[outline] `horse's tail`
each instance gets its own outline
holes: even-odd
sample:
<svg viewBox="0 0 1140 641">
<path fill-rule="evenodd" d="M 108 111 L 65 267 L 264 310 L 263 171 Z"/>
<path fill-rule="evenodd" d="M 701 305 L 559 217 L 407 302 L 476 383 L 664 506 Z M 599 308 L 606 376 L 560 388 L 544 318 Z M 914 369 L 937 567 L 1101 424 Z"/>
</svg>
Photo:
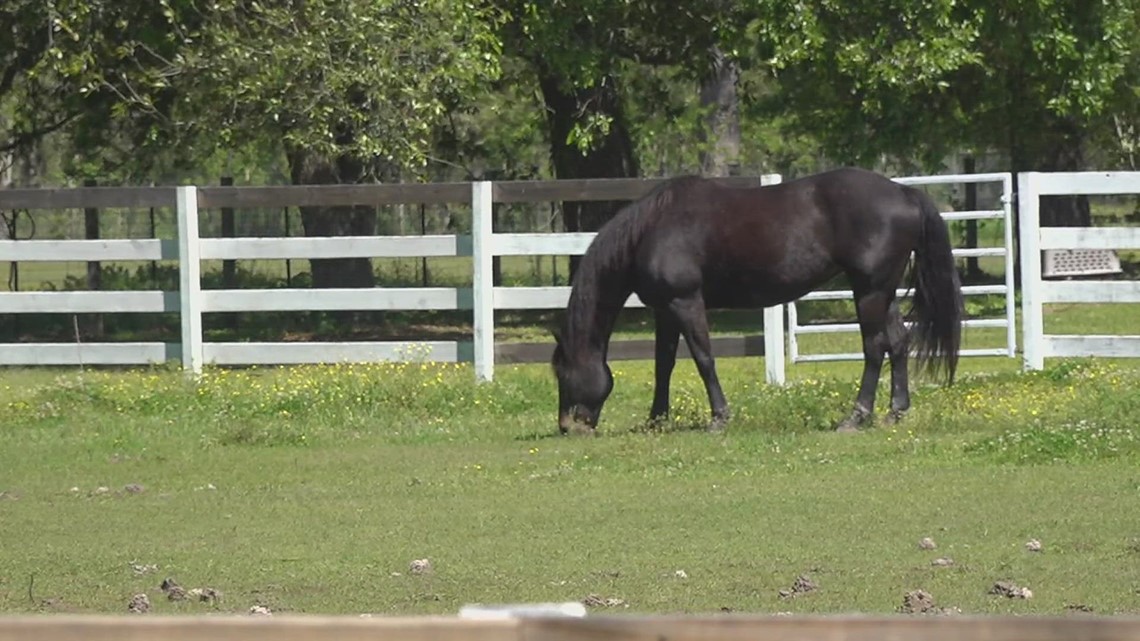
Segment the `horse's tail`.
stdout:
<svg viewBox="0 0 1140 641">
<path fill-rule="evenodd" d="M 920 239 L 915 251 L 915 260 L 910 276 L 910 286 L 914 291 L 911 309 L 908 315 L 914 322 L 912 330 L 912 343 L 919 368 L 936 377 L 943 368 L 947 384 L 953 384 L 959 358 L 962 324 L 964 309 L 960 281 L 952 251 L 948 227 L 930 197 L 922 191 L 911 190 L 920 209 Z"/>
</svg>

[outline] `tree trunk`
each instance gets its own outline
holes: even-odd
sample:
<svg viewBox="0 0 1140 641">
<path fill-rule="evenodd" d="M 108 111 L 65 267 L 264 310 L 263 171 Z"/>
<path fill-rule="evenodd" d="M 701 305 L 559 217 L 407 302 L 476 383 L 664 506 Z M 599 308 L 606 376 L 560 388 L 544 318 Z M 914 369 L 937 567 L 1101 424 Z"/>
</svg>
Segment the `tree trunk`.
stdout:
<svg viewBox="0 0 1140 641">
<path fill-rule="evenodd" d="M 552 162 L 555 176 L 560 179 L 607 178 L 637 177 L 639 171 L 630 134 L 627 129 L 615 78 L 606 75 L 592 88 L 567 91 L 558 75 L 544 71 L 539 74 L 539 82 L 545 103 L 549 126 Z M 563 205 L 563 215 L 566 232 L 596 231 L 626 203 L 619 201 L 591 201 L 585 202 L 565 201 Z M 588 119 L 593 116 L 602 116 L 611 118 L 610 126 L 589 149 L 584 151 L 568 140 L 576 123 Z M 571 279 L 581 257 L 572 256 L 570 261 Z"/>
<path fill-rule="evenodd" d="M 348 207 L 300 207 L 301 219 L 305 235 L 311 237 L 329 236 L 372 235 L 376 234 L 377 216 L 375 208 L 367 206 Z M 358 160 L 342 156 L 332 160 L 318 156 L 306 150 L 294 149 L 287 154 L 293 184 L 335 184 L 360 182 L 366 174 L 364 165 Z M 316 288 L 349 287 L 362 288 L 375 287 L 375 280 L 371 260 L 367 258 L 339 258 L 335 259 L 310 259 L 312 286 Z"/>
<path fill-rule="evenodd" d="M 702 80 L 700 91 L 701 106 L 705 109 L 705 125 L 702 131 L 704 147 L 701 153 L 701 173 L 707 176 L 726 176 L 738 174 L 741 142 L 740 125 L 736 85 L 739 75 L 738 63 L 725 56 L 719 48 L 713 47 L 710 51 L 713 62 L 708 74 Z"/>
</svg>

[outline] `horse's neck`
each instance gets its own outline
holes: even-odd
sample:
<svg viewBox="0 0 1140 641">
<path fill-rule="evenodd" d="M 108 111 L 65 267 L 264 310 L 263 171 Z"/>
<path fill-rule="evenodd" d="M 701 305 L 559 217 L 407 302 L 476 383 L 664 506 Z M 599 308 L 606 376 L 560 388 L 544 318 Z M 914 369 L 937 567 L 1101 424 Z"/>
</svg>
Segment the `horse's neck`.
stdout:
<svg viewBox="0 0 1140 641">
<path fill-rule="evenodd" d="M 577 291 L 571 303 L 573 307 L 570 314 L 575 320 L 571 328 L 574 341 L 580 341 L 578 346 L 592 352 L 596 351 L 605 354 L 609 340 L 614 328 L 618 315 L 632 291 L 628 284 L 628 278 L 624 275 L 613 274 L 600 278 L 594 279 L 595 286 L 588 291 Z"/>
</svg>

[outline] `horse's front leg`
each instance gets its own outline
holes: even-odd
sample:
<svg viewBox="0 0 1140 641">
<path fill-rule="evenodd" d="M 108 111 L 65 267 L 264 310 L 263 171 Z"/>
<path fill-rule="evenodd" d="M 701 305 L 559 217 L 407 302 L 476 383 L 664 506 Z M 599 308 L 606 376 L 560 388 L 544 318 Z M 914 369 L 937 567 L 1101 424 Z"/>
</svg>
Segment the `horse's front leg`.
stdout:
<svg viewBox="0 0 1140 641">
<path fill-rule="evenodd" d="M 705 307 L 703 299 L 699 292 L 684 299 L 674 299 L 670 306 L 679 324 L 707 392 L 712 416 L 712 421 L 709 427 L 710 431 L 717 431 L 723 429 L 730 415 L 729 408 L 718 379 L 712 352 Z"/>
<path fill-rule="evenodd" d="M 676 317 L 667 309 L 657 308 L 655 312 L 655 385 L 654 396 L 649 418 L 651 422 L 663 421 L 668 418 L 671 375 L 674 368 L 681 329 Z"/>
</svg>

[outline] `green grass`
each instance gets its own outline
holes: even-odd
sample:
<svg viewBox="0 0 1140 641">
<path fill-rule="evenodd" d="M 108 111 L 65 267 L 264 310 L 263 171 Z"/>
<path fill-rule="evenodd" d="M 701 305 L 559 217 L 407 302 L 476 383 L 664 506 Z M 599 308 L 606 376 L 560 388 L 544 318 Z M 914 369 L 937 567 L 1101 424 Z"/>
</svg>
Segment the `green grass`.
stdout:
<svg viewBox="0 0 1140 641">
<path fill-rule="evenodd" d="M 0 611 L 124 611 L 131 594 L 146 591 L 158 612 L 244 611 L 258 602 L 280 611 L 344 613 L 452 613 L 465 603 L 582 599 L 590 593 L 627 602 L 620 612 L 891 612 L 909 589 L 926 588 L 940 604 L 972 613 L 1060 613 L 1079 603 L 1102 613 L 1139 613 L 1140 505 L 1140 373 L 1135 364 L 1064 360 L 1030 376 L 1008 371 L 1009 359 L 971 359 L 955 387 L 915 383 L 914 408 L 905 423 L 844 436 L 828 429 L 850 406 L 858 363 L 797 366 L 785 388 L 763 386 L 761 359 L 721 359 L 720 370 L 735 416 L 724 435 L 701 432 L 708 403 L 690 362 L 678 364 L 671 424 L 651 431 L 641 423 L 649 403 L 651 363 L 616 364 L 617 385 L 596 439 L 555 437 L 554 385 L 546 366 L 501 367 L 493 384 L 476 385 L 469 367 L 412 363 L 211 371 L 195 384 L 170 371 L 106 372 L 8 370 L 0 378 Z M 157 587 L 169 575 L 186 587 L 215 587 L 225 595 L 218 605 L 166 601 Z M 1033 600 L 1010 600 L 986 594 L 997 579 L 1031 587 Z M 811 575 L 820 589 L 790 600 L 777 595 L 801 574 Z M 410 575 L 409 561 L 430 558 L 430 575 Z M 157 564 L 157 573 L 136 576 L 129 564 Z M 924 535 L 938 541 L 934 552 L 916 547 Z M 939 555 L 955 559 L 948 569 L 930 566 Z M 1041 539 L 1042 553 L 1024 550 L 1029 538 Z M 131 482 L 146 488 L 135 495 L 122 489 Z"/>
</svg>

